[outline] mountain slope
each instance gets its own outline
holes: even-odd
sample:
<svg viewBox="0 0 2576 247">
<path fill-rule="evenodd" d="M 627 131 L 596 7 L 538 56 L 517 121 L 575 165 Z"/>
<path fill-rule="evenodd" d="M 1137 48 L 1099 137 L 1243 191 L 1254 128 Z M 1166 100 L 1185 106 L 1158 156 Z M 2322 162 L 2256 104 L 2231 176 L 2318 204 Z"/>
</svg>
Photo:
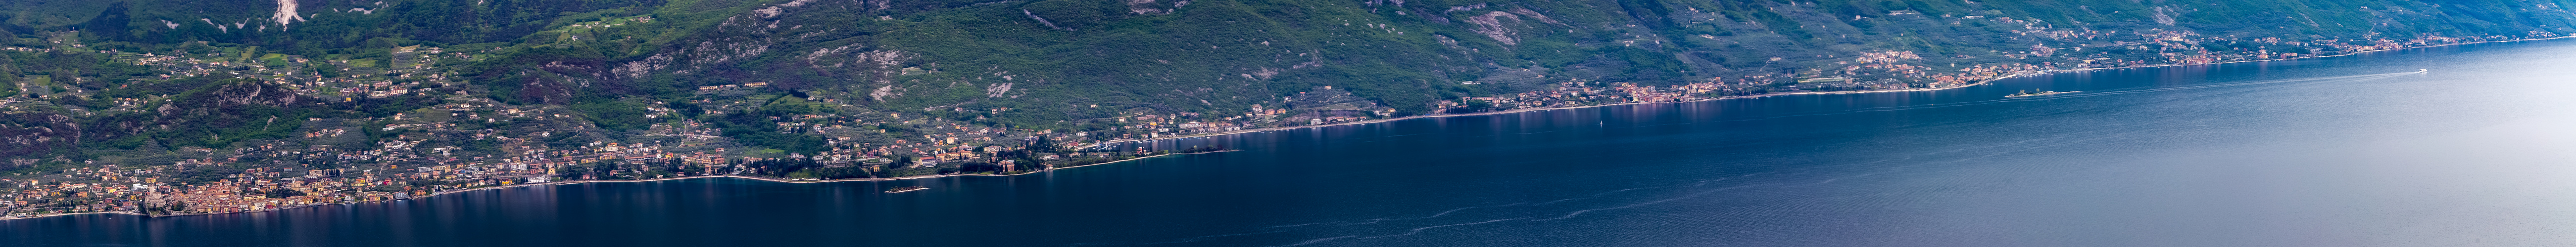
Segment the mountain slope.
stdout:
<svg viewBox="0 0 2576 247">
<path fill-rule="evenodd" d="M 2562 1 L 2198 0 L 1939 1 L 1935 0 L 1753 1 L 1276 1 L 1182 0 L 898 1 L 872 0 L 668 1 L 531 0 L 421 1 L 220 0 L 214 1 L 0 2 L 13 46 L 42 49 L 231 56 L 234 63 L 305 72 L 280 74 L 281 83 L 350 75 L 349 69 L 435 68 L 416 72 L 382 72 L 385 77 L 439 76 L 441 81 L 414 89 L 453 94 L 397 106 L 441 105 L 437 98 L 468 95 L 510 105 L 562 107 L 607 130 L 638 130 L 668 119 L 633 114 L 664 106 L 725 108 L 725 100 L 753 105 L 729 118 L 697 115 L 724 110 L 698 109 L 684 116 L 731 128 L 726 133 L 776 127 L 772 120 L 807 115 L 853 118 L 932 116 L 984 126 L 1034 130 L 1118 130 L 1130 116 L 1236 116 L 1262 107 L 1316 112 L 1283 121 L 1353 114 L 1384 117 L 1478 110 L 1476 97 L 1501 96 L 1567 86 L 1669 86 L 1701 83 L 1705 97 L 1779 92 L 1941 88 L 2024 72 L 2309 57 L 2402 47 L 2562 36 L 2576 21 Z M 57 64 L 115 64 L 116 58 L 26 54 L 3 69 L 27 90 L 83 94 L 151 80 L 150 73 Z M 405 109 L 376 109 L 358 113 L 309 113 L 317 116 L 386 117 Z M 744 98 L 703 88 L 763 84 Z M 110 140 L 138 134 L 101 133 L 81 140 Z M 24 86 L 39 77 L 64 90 Z M 798 107 L 765 107 L 793 97 Z M 1343 93 L 1329 101 L 1300 96 Z M 414 52 L 422 47 L 443 48 L 449 53 Z"/>
<path fill-rule="evenodd" d="M 0 1 L 0 82 L 0 166 L 0 218 L 98 212 L 205 214 L 427 196 L 447 191 L 536 183 L 735 175 L 790 179 L 893 178 L 961 174 L 1018 174 L 1121 160 L 1162 152 L 1213 151 L 1229 147 L 1112 150 L 1112 143 L 1445 114 L 1700 100 L 1815 91 L 1924 90 L 1960 87 L 1998 78 L 2070 70 L 2301 58 L 2447 44 L 2565 37 L 2576 23 L 2564 0 L 2080 0 L 2026 1 L 1890 0 L 1770 1 L 1578 0 L 1574 1 L 892 0 L 442 0 L 328 1 L 324 0 L 78 1 Z"/>
</svg>

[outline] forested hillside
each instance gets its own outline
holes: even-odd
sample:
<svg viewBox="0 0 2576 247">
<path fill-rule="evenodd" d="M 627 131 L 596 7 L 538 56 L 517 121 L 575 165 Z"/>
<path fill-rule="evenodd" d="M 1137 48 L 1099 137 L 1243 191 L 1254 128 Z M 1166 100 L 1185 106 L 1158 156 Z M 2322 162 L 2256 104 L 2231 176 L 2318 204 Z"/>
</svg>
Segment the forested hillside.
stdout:
<svg viewBox="0 0 2576 247">
<path fill-rule="evenodd" d="M 1055 121 L 1110 117 L 1136 106 L 1174 112 L 1235 112 L 1318 86 L 1333 85 L 1407 113 L 1426 113 L 1432 101 L 1463 96 L 1514 92 L 1564 79 L 1670 85 L 1710 80 L 1779 83 L 1814 77 L 1856 77 L 1849 83 L 1816 86 L 1813 90 L 1932 86 L 1962 69 L 2038 67 L 2072 68 L 2208 62 L 2264 54 L 2328 54 L 2429 43 L 2555 36 L 2570 32 L 2571 16 L 2557 1 L 1952 1 L 1179 1 L 1166 0 L 932 1 L 801 0 L 795 1 L 227 1 L 14 1 L 6 5 L 10 30 L 23 38 L 55 31 L 83 31 L 82 39 L 129 42 L 124 50 L 162 50 L 191 40 L 263 48 L 270 52 L 313 58 L 380 59 L 390 47 L 416 45 L 476 49 L 487 56 L 455 71 L 510 103 L 574 104 L 636 96 L 679 99 L 696 86 L 772 81 L 778 89 L 815 91 L 889 111 L 930 107 L 1011 108 L 999 121 L 1032 126 L 1056 126 Z M 1463 81 L 1501 81 L 1480 86 L 1460 86 Z"/>
<path fill-rule="evenodd" d="M 1507 1 L 1441 0 L 1243 1 L 1221 0 L 789 0 L 753 1 L 659 0 L 194 0 L 0 1 L 0 80 L 15 84 L 0 90 L 0 178 L 61 174 L 71 168 L 121 164 L 129 175 L 215 182 L 265 168 L 435 172 L 473 174 L 438 167 L 556 162 L 638 164 L 694 157 L 661 170 L 615 166 L 545 171 L 544 176 L 641 177 L 645 174 L 689 174 L 679 164 L 735 167 L 766 175 L 841 178 L 1026 170 L 1008 163 L 1072 162 L 1086 153 L 1055 149 L 1111 141 L 1426 115 L 1623 103 L 1683 101 L 1789 92 L 1932 89 L 1963 86 L 1994 78 L 2049 71 L 2301 58 L 2430 45 L 2561 37 L 2576 31 L 2567 0 L 2141 0 Z M 419 176 L 415 186 L 453 186 L 492 176 Z"/>
</svg>

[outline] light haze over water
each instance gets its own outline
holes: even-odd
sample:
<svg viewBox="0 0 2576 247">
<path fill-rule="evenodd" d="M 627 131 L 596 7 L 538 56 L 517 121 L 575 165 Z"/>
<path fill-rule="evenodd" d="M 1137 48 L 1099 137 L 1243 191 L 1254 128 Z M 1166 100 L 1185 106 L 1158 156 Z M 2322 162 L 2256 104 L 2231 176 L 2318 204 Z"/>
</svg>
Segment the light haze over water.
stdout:
<svg viewBox="0 0 2576 247">
<path fill-rule="evenodd" d="M 543 245 L 699 246 L 855 245 L 916 246 L 1704 246 L 2524 246 L 2576 244 L 2576 55 L 2576 39 L 2427 48 L 2303 60 L 2097 71 L 2013 79 L 1965 89 L 1920 92 L 1795 96 L 1424 119 L 1162 142 L 1163 149 L 1212 144 L 1246 151 L 1170 157 L 1012 177 L 958 177 L 904 181 L 790 184 L 728 179 L 586 184 L 479 191 L 400 202 L 325 206 L 259 213 L 149 218 L 119 215 L 91 215 L 0 221 L 0 246 L 168 245 L 538 246 Z M 2020 90 L 2082 91 L 2051 96 L 2003 98 Z M 919 185 L 934 189 L 898 194 L 880 193 L 887 188 Z"/>
</svg>

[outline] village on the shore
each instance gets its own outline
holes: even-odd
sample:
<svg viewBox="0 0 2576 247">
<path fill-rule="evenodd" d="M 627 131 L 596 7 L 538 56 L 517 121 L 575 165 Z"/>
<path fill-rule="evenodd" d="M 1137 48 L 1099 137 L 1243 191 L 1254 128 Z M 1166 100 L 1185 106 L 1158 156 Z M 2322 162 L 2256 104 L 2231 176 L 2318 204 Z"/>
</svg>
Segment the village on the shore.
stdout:
<svg viewBox="0 0 2576 247">
<path fill-rule="evenodd" d="M 698 87 L 697 115 L 753 110 L 785 99 L 832 108 L 835 113 L 807 114 L 776 120 L 775 133 L 820 136 L 828 149 L 798 152 L 744 145 L 697 120 L 662 121 L 612 138 L 567 107 L 507 104 L 480 97 L 436 69 L 440 60 L 472 60 L 472 55 L 429 47 L 401 47 L 389 61 L 334 61 L 273 54 L 257 56 L 256 47 L 203 54 L 117 53 L 118 60 L 165 70 L 153 80 L 214 75 L 262 80 L 310 98 L 344 102 L 433 98 L 442 103 L 373 119 L 309 119 L 288 138 L 243 141 L 227 148 L 183 147 L 83 160 L 15 160 L 54 168 L 0 175 L 0 219 L 87 213 L 119 213 L 158 216 L 253 212 L 320 205 L 409 199 L 457 191 L 521 185 L 722 176 L 794 181 L 891 179 L 966 174 L 1013 175 L 1169 153 L 1216 151 L 1216 147 L 1173 150 L 1114 149 L 1104 143 L 1287 127 L 1326 125 L 1392 118 L 1394 111 L 1328 85 L 1233 115 L 1139 112 L 1104 121 L 1118 124 L 1094 131 L 1024 130 L 900 113 L 873 113 L 833 98 L 762 91 L 769 83 L 757 82 Z M 1665 87 L 1566 80 L 1539 91 L 1438 102 L 1445 114 L 1645 102 L 1676 102 L 1708 99 L 1723 90 L 1745 90 L 1753 84 L 1730 86 L 1714 82 Z M 110 99 L 116 105 L 94 108 L 36 100 L 40 97 L 97 97 L 77 90 L 58 90 L 0 104 L 8 109 L 61 108 L 87 113 L 188 108 L 164 103 L 175 95 Z M 656 101 L 638 113 L 646 118 L 676 118 L 681 110 Z M 69 88 L 40 81 L 18 85 L 34 88 Z M 311 66 L 341 70 L 337 75 L 314 75 Z"/>
</svg>

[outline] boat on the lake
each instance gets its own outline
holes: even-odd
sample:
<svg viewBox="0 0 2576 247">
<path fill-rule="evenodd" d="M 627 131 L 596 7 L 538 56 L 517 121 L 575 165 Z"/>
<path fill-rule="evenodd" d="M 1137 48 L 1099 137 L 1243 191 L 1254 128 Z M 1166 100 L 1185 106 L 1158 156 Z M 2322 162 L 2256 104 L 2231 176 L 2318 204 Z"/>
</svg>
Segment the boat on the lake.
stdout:
<svg viewBox="0 0 2576 247">
<path fill-rule="evenodd" d="M 903 187 L 898 187 L 894 188 L 884 191 L 886 193 L 898 193 L 914 191 L 923 190 L 928 189 L 928 187 L 914 186 L 905 186 Z"/>
<path fill-rule="evenodd" d="M 2042 96 L 2068 93 L 2081 92 L 2081 91 L 2058 92 L 2056 91 L 2043 91 L 2034 93 L 2026 90 L 2015 94 L 2005 96 L 2008 98 L 2021 97 Z"/>
</svg>

